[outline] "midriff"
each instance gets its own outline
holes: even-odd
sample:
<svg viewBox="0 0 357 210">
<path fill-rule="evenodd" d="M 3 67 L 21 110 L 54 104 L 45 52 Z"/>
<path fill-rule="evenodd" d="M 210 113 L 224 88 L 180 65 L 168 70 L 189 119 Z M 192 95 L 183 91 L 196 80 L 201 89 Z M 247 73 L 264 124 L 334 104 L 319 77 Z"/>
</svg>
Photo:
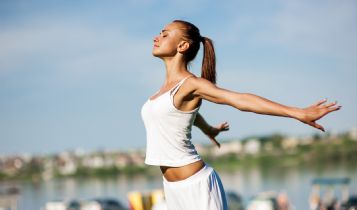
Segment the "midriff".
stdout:
<svg viewBox="0 0 357 210">
<path fill-rule="evenodd" d="M 205 166 L 205 163 L 201 160 L 200 160 L 193 163 L 183 166 L 179 167 L 161 166 L 160 165 L 161 172 L 162 170 L 163 175 L 167 181 L 173 182 L 183 180 L 193 175 Z"/>
</svg>

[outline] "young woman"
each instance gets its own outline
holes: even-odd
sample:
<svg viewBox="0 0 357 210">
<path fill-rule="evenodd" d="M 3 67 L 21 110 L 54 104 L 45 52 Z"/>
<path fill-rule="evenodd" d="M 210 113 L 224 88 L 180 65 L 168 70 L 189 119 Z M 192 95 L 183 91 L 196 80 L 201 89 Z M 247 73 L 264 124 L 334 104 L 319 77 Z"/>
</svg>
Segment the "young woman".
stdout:
<svg viewBox="0 0 357 210">
<path fill-rule="evenodd" d="M 163 176 L 164 191 L 169 210 L 210 210 L 227 209 L 227 205 L 224 190 L 219 177 L 216 172 L 201 159 L 191 142 L 191 130 L 193 123 L 209 136 L 213 137 L 223 130 L 227 129 L 227 124 L 222 124 L 215 130 L 210 130 L 202 117 L 197 114 L 203 99 L 214 103 L 229 105 L 239 110 L 261 114 L 288 117 L 293 118 L 323 131 L 323 127 L 315 122 L 320 118 L 333 111 L 340 109 L 335 102 L 326 104 L 326 100 L 320 101 L 313 105 L 306 108 L 298 108 L 285 106 L 253 94 L 233 92 L 216 86 L 215 54 L 212 42 L 209 38 L 201 36 L 198 28 L 189 22 L 176 20 L 169 24 L 154 38 L 153 55 L 163 60 L 166 68 L 166 78 L 160 90 L 147 100 L 142 109 L 142 117 L 146 128 L 147 138 L 146 164 L 160 166 Z M 188 65 L 196 56 L 202 42 L 204 48 L 201 78 L 197 77 L 188 70 Z"/>
</svg>

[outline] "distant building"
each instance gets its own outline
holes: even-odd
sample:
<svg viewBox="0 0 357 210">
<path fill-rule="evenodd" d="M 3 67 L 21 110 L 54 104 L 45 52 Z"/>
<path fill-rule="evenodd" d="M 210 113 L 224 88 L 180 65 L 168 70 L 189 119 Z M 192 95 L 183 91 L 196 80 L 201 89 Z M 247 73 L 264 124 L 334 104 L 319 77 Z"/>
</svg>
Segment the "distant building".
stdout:
<svg viewBox="0 0 357 210">
<path fill-rule="evenodd" d="M 263 149 L 268 152 L 270 152 L 274 150 L 274 147 L 272 142 L 267 142 L 263 144 Z"/>
<path fill-rule="evenodd" d="M 210 148 L 209 146 L 198 143 L 194 145 L 196 146 L 195 147 L 197 151 L 200 155 L 209 155 L 210 153 Z"/>
<path fill-rule="evenodd" d="M 73 156 L 66 152 L 62 152 L 64 153 L 60 153 L 56 159 L 57 159 L 56 163 L 59 174 L 64 175 L 70 175 L 75 173 L 77 169 L 77 165 L 75 161 Z"/>
<path fill-rule="evenodd" d="M 93 154 L 95 155 L 91 155 L 84 157 L 82 162 L 83 166 L 90 168 L 94 168 L 95 169 L 104 167 L 104 157 L 101 155 Z"/>
<path fill-rule="evenodd" d="M 115 160 L 115 166 L 118 168 L 124 167 L 128 166 L 131 162 L 130 158 L 127 154 L 123 153 L 119 154 L 118 154 Z"/>
<path fill-rule="evenodd" d="M 220 156 L 228 154 L 238 154 L 242 152 L 243 147 L 241 142 L 237 140 L 233 141 L 221 143 L 221 147 L 220 148 L 216 147 L 213 149 L 212 154 L 214 156 Z"/>
<path fill-rule="evenodd" d="M 247 141 L 244 146 L 244 152 L 247 154 L 251 154 L 253 155 L 258 153 L 259 151 L 260 153 L 261 143 L 258 139 L 251 139 Z"/>
<path fill-rule="evenodd" d="M 299 142 L 298 138 L 294 137 L 288 137 L 282 140 L 282 148 L 285 149 L 293 149 L 297 147 L 299 143 Z"/>
<path fill-rule="evenodd" d="M 48 158 L 44 160 L 44 164 L 43 164 L 44 166 L 42 174 L 42 178 L 45 180 L 49 180 L 49 179 L 53 178 L 55 169 L 56 168 L 55 165 L 53 158 Z"/>
<path fill-rule="evenodd" d="M 17 172 L 25 166 L 25 162 L 21 157 L 17 156 L 12 156 L 14 157 L 9 157 L 5 158 L 1 161 L 2 163 L 0 164 L 1 168 L 2 171 L 6 174 L 11 176 L 17 174 Z"/>
<path fill-rule="evenodd" d="M 311 136 L 303 136 L 305 137 L 301 137 L 300 142 L 301 145 L 309 145 L 313 143 L 314 142 L 314 138 Z"/>
<path fill-rule="evenodd" d="M 357 127 L 354 128 L 349 131 L 349 135 L 351 139 L 357 141 Z"/>
<path fill-rule="evenodd" d="M 129 155 L 130 159 L 132 163 L 132 164 L 137 166 L 141 166 L 145 165 L 144 162 L 145 157 L 144 156 L 141 152 L 133 152 L 129 153 Z"/>
</svg>

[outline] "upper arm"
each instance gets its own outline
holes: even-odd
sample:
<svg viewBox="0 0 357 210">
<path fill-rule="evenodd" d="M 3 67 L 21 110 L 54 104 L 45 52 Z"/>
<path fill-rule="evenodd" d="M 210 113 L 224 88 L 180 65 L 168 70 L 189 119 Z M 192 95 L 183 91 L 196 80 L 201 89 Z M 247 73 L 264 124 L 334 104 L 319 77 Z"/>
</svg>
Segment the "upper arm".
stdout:
<svg viewBox="0 0 357 210">
<path fill-rule="evenodd" d="M 209 101 L 216 103 L 229 105 L 242 111 L 247 111 L 262 114 L 278 116 L 293 117 L 296 115 L 296 108 L 289 107 L 269 100 L 259 96 L 253 94 L 245 93 L 240 93 L 231 91 L 218 87 L 212 83 L 204 79 L 200 78 L 196 78 L 192 80 L 193 88 L 193 92 L 196 96 Z"/>
<path fill-rule="evenodd" d="M 218 87 L 214 84 L 207 80 L 202 78 L 195 78 L 193 82 L 194 84 L 194 95 L 195 95 L 203 99 L 216 103 L 221 104 L 225 104 L 233 106 L 237 101 L 241 95 L 241 93 L 231 91 Z"/>
</svg>

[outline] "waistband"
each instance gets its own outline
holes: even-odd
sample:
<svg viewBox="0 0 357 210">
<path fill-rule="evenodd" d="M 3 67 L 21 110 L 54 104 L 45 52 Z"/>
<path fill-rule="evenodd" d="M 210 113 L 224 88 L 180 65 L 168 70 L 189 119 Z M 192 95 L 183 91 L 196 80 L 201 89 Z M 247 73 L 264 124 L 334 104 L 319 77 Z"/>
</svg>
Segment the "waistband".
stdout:
<svg viewBox="0 0 357 210">
<path fill-rule="evenodd" d="M 169 181 L 163 176 L 163 184 L 167 187 L 175 187 L 188 185 L 201 180 L 210 175 L 214 170 L 212 167 L 206 164 L 200 170 L 191 176 L 183 180 L 171 182 Z"/>
</svg>

